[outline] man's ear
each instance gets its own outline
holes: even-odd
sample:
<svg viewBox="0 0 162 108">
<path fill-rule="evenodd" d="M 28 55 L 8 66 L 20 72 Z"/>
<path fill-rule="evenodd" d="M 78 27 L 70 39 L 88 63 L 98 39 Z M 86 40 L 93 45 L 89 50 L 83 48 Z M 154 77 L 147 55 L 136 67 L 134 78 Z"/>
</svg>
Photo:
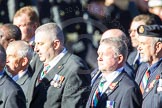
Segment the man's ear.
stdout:
<svg viewBox="0 0 162 108">
<path fill-rule="evenodd" d="M 121 64 L 122 63 L 124 59 L 123 55 L 119 54 L 118 57 L 118 64 Z"/>
<path fill-rule="evenodd" d="M 20 60 L 22 60 L 22 66 L 23 66 L 27 65 L 29 61 L 27 57 L 24 57 Z"/>
<path fill-rule="evenodd" d="M 155 50 L 156 56 L 162 49 L 162 43 L 161 42 L 157 42 L 155 46 Z"/>
<path fill-rule="evenodd" d="M 54 40 L 53 43 L 54 49 L 58 49 L 59 48 L 61 43 L 60 42 L 59 40 Z"/>
</svg>

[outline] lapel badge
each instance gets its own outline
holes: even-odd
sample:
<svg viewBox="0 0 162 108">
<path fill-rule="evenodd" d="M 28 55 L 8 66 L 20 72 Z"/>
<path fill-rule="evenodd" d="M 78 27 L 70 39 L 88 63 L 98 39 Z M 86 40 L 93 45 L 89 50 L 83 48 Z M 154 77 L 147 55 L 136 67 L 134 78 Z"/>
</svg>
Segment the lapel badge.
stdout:
<svg viewBox="0 0 162 108">
<path fill-rule="evenodd" d="M 109 85 L 109 88 L 112 90 L 117 86 L 118 82 L 119 81 L 115 82 L 114 82 Z"/>
<path fill-rule="evenodd" d="M 157 80 L 153 80 L 148 86 L 148 89 L 147 87 L 146 92 L 148 92 L 153 88 L 156 81 Z"/>
<path fill-rule="evenodd" d="M 146 92 L 149 92 L 154 86 L 156 81 L 160 79 L 160 75 L 157 75 L 156 78 L 157 79 L 155 79 L 151 82 L 146 90 Z"/>
<path fill-rule="evenodd" d="M 61 66 L 58 66 L 58 70 L 59 69 L 63 66 L 59 65 Z"/>
<path fill-rule="evenodd" d="M 63 82 L 65 78 L 66 77 L 56 74 L 55 75 L 53 79 L 50 84 L 55 87 L 58 88 L 60 88 L 61 87 Z"/>
</svg>

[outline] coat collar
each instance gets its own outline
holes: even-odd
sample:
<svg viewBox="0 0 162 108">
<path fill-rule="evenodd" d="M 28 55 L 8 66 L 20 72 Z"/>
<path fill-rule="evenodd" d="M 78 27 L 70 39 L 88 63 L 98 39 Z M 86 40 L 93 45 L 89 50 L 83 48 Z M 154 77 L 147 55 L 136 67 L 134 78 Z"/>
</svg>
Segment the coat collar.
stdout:
<svg viewBox="0 0 162 108">
<path fill-rule="evenodd" d="M 136 81 L 139 86 L 142 80 L 143 76 L 148 68 L 146 63 L 142 63 L 140 66 L 140 67 L 137 72 L 137 75 L 135 81 Z"/>
<path fill-rule="evenodd" d="M 72 55 L 70 53 L 66 53 L 65 56 L 63 56 L 61 60 L 50 70 L 42 80 L 42 82 L 46 80 L 47 81 L 51 81 L 53 79 L 54 75 L 58 74 L 64 67 L 64 65 L 68 60 L 68 58 Z M 55 71 L 54 72 L 54 70 L 55 70 Z"/>
<path fill-rule="evenodd" d="M 23 85 L 28 79 L 29 77 L 30 79 L 31 75 L 29 71 L 27 71 L 21 78 L 16 81 L 16 83 L 20 84 L 18 85 Z"/>
<path fill-rule="evenodd" d="M 125 72 L 121 72 L 113 81 L 109 86 L 105 92 L 107 95 L 108 96 L 115 91 L 115 90 L 119 85 L 120 82 L 125 74 Z"/>
</svg>

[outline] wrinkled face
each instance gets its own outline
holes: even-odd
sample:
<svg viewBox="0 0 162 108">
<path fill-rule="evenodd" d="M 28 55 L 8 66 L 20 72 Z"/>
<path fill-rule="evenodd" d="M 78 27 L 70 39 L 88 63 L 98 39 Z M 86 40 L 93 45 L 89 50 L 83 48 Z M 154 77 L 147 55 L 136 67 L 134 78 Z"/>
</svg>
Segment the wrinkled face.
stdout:
<svg viewBox="0 0 162 108">
<path fill-rule="evenodd" d="M 145 25 L 146 24 L 142 21 L 136 21 L 138 22 L 134 21 L 133 21 L 130 27 L 130 31 L 129 31 L 131 39 L 132 45 L 133 47 L 137 48 L 138 46 L 138 37 L 139 37 L 137 32 L 137 28 L 141 25 Z"/>
<path fill-rule="evenodd" d="M 18 73 L 22 68 L 23 58 L 18 57 L 18 55 L 16 53 L 15 47 L 9 47 L 6 49 L 7 59 L 6 66 L 8 71 L 12 74 L 14 75 Z"/>
<path fill-rule="evenodd" d="M 152 37 L 139 36 L 139 44 L 138 48 L 140 55 L 141 58 L 139 59 L 143 62 L 152 62 L 153 60 L 153 56 L 155 55 L 154 46 L 150 43 L 152 43 Z"/>
<path fill-rule="evenodd" d="M 22 39 L 20 40 L 31 41 L 29 40 L 33 37 L 31 36 L 34 36 L 34 33 L 36 29 L 36 26 L 33 24 L 31 22 L 28 16 L 24 14 L 18 17 L 14 18 L 13 23 L 13 24 L 18 26 L 20 28 L 22 35 Z"/>
<path fill-rule="evenodd" d="M 114 51 L 112 49 L 109 45 L 105 44 L 100 44 L 99 48 L 98 49 L 98 59 L 97 57 L 98 62 L 99 70 L 101 70 L 101 72 L 113 71 L 117 69 L 118 64 L 118 60 L 117 57 L 115 57 Z"/>
<path fill-rule="evenodd" d="M 45 63 L 47 63 L 52 60 L 55 56 L 54 52 L 55 54 L 55 49 L 53 47 L 53 43 L 54 43 L 50 37 L 48 36 L 43 32 L 38 32 L 37 34 L 36 32 L 35 39 L 35 46 L 34 50 L 39 56 L 41 61 Z"/>
</svg>

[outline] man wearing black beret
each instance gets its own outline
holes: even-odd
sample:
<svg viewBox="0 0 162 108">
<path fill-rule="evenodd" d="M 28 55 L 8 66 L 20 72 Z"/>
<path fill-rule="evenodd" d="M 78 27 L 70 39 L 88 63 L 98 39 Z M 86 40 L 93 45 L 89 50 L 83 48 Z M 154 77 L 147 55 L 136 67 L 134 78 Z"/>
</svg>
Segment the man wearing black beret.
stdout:
<svg viewBox="0 0 162 108">
<path fill-rule="evenodd" d="M 162 76 L 161 77 L 162 71 L 162 25 L 150 25 L 146 26 L 142 25 L 138 27 L 137 31 L 139 35 L 139 44 L 138 49 L 141 57 L 141 61 L 143 62 L 138 69 L 137 74 L 135 79 L 137 83 L 140 87 L 141 91 L 143 95 L 143 101 L 142 108 L 162 108 L 161 103 L 162 105 L 162 99 L 160 99 L 162 94 L 162 92 L 159 90 L 158 89 L 161 84 L 161 80 Z"/>
</svg>

